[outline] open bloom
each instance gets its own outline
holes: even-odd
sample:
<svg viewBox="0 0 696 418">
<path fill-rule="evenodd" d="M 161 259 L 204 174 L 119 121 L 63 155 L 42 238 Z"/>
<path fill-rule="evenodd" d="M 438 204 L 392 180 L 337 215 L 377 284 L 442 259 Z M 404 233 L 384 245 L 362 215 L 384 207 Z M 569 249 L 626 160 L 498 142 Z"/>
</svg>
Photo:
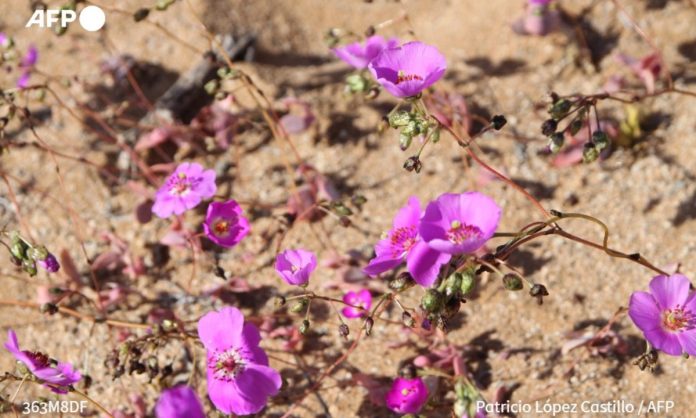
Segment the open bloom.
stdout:
<svg viewBox="0 0 696 418">
<path fill-rule="evenodd" d="M 490 198 L 477 192 L 469 192 L 460 194 L 447 193 L 442 195 L 428 205 L 423 216 L 419 231 L 421 235 L 431 248 L 453 255 L 472 253 L 484 245 L 495 233 L 501 214 L 501 208 Z"/>
<path fill-rule="evenodd" d="M 74 370 L 72 365 L 68 363 L 56 362 L 43 353 L 38 352 L 22 351 L 19 347 L 17 338 L 15 333 L 12 329 L 8 329 L 8 340 L 5 344 L 5 347 L 15 358 L 26 366 L 29 372 L 44 382 L 46 386 L 56 393 L 64 394 L 68 392 L 67 387 L 79 381 L 82 376 L 78 371 Z"/>
<path fill-rule="evenodd" d="M 353 43 L 340 47 L 332 49 L 336 56 L 348 64 L 357 69 L 361 69 L 366 68 L 371 61 L 385 48 L 392 48 L 398 46 L 399 40 L 394 38 L 387 41 L 381 36 L 375 35 L 366 39 L 365 44 L 358 42 Z"/>
<path fill-rule="evenodd" d="M 446 62 L 444 57 L 437 48 L 420 42 L 409 42 L 400 47 L 386 48 L 375 58 L 369 63 L 369 68 L 375 79 L 388 91 L 393 95 L 400 98 L 415 96 L 436 82 L 443 76 L 446 69 Z"/>
<path fill-rule="evenodd" d="M 223 247 L 232 247 L 239 243 L 250 231 L 250 225 L 248 220 L 242 216 L 242 209 L 235 200 L 230 200 L 226 202 L 213 202 L 208 206 L 206 219 L 203 225 L 204 231 L 206 235 L 210 240 Z"/>
<path fill-rule="evenodd" d="M 417 377 L 412 379 L 397 378 L 394 382 L 390 390 L 387 394 L 385 399 L 388 408 L 395 412 L 403 414 L 414 414 L 418 413 L 426 402 L 428 397 L 428 390 L 421 378 Z"/>
<path fill-rule="evenodd" d="M 406 261 L 407 269 L 417 283 L 425 287 L 432 285 L 437 278 L 441 266 L 449 261 L 451 256 L 433 249 L 424 242 L 419 233 L 419 228 L 421 221 L 421 214 L 420 203 L 417 197 L 413 196 L 409 200 L 406 206 L 400 209 L 393 221 L 393 228 L 387 233 L 385 238 L 379 241 L 375 247 L 376 257 L 372 259 L 368 265 L 363 271 L 372 277 L 394 268 Z"/>
<path fill-rule="evenodd" d="M 155 214 L 161 218 L 166 218 L 174 214 L 179 215 L 196 206 L 204 199 L 214 196 L 217 189 L 215 182 L 216 176 L 214 170 L 204 170 L 202 166 L 196 163 L 190 163 L 186 162 L 179 165 L 174 172 L 168 178 L 163 186 L 158 190 L 152 210 Z"/>
<path fill-rule="evenodd" d="M 209 397 L 217 409 L 227 414 L 245 415 L 257 413 L 265 407 L 269 397 L 277 394 L 282 384 L 280 373 L 269 367 L 268 355 L 258 346 L 261 339 L 258 329 L 252 324 L 246 323 L 243 315 L 237 308 L 226 307 L 218 311 L 209 312 L 198 321 L 198 334 L 207 351 L 207 381 Z"/>
<path fill-rule="evenodd" d="M 200 402 L 196 394 L 189 386 L 184 385 L 180 385 L 175 387 L 164 390 L 160 396 L 155 407 L 155 414 L 157 418 L 206 418 Z"/>
<path fill-rule="evenodd" d="M 368 289 L 364 289 L 357 292 L 351 291 L 346 293 L 343 297 L 343 302 L 350 305 L 357 306 L 355 307 L 347 306 L 342 309 L 342 314 L 348 318 L 357 318 L 366 315 L 366 311 L 370 309 L 372 302 L 372 297 L 370 292 Z M 356 308 L 361 306 L 364 310 Z"/>
<path fill-rule="evenodd" d="M 305 285 L 309 280 L 311 273 L 316 269 L 317 263 L 317 259 L 313 252 L 302 249 L 289 249 L 278 254 L 276 258 L 275 267 L 277 274 L 289 284 L 294 285 Z"/>
<path fill-rule="evenodd" d="M 629 304 L 629 316 L 652 346 L 670 355 L 680 355 L 684 353 L 696 356 L 696 294 L 690 292 L 690 282 L 688 278 L 680 274 L 674 274 L 670 276 L 661 275 L 654 277 L 649 284 L 650 292 L 634 292 L 631 296 Z"/>
</svg>

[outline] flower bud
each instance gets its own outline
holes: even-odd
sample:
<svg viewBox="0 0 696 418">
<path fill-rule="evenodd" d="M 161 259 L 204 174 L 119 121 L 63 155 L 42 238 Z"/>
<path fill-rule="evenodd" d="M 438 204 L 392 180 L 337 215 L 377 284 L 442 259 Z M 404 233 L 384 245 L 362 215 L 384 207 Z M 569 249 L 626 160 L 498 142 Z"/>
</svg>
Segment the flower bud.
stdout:
<svg viewBox="0 0 696 418">
<path fill-rule="evenodd" d="M 564 144 L 564 134 L 560 132 L 556 132 L 551 135 L 549 139 L 548 146 L 550 151 L 555 154 L 558 153 L 563 146 Z"/>
<path fill-rule="evenodd" d="M 395 291 L 400 292 L 414 286 L 415 282 L 411 275 L 407 272 L 403 272 L 396 277 L 390 280 L 388 284 L 389 288 Z"/>
<path fill-rule="evenodd" d="M 346 77 L 346 90 L 351 93 L 357 93 L 366 91 L 368 86 L 368 82 L 362 75 L 358 74 L 354 74 Z"/>
<path fill-rule="evenodd" d="M 409 112 L 403 111 L 397 111 L 388 116 L 388 120 L 389 126 L 393 128 L 404 127 L 410 123 L 412 118 Z"/>
<path fill-rule="evenodd" d="M 150 12 L 151 11 L 147 8 L 142 8 L 138 10 L 133 14 L 133 18 L 135 22 L 139 22 L 147 18 Z"/>
<path fill-rule="evenodd" d="M 415 120 L 411 120 L 402 128 L 401 133 L 401 135 L 406 136 L 412 136 L 416 135 L 420 132 L 419 128 L 419 124 Z"/>
<path fill-rule="evenodd" d="M 308 300 L 305 298 L 299 300 L 291 306 L 290 311 L 291 312 L 296 314 L 305 311 L 308 305 Z"/>
<path fill-rule="evenodd" d="M 460 291 L 461 287 L 462 279 L 462 274 L 459 272 L 455 272 L 449 276 L 446 280 L 445 285 L 445 296 L 449 298 L 456 294 Z"/>
<path fill-rule="evenodd" d="M 58 306 L 52 303 L 45 303 L 40 306 L 40 312 L 45 314 L 52 315 L 58 312 L 59 311 Z"/>
<path fill-rule="evenodd" d="M 28 247 L 25 242 L 18 238 L 17 240 L 13 240 L 10 247 L 11 255 L 20 260 L 24 260 L 27 256 L 27 251 Z"/>
<path fill-rule="evenodd" d="M 217 79 L 213 79 L 204 84 L 204 90 L 210 95 L 215 95 L 217 92 L 220 86 L 219 87 L 219 82 Z"/>
<path fill-rule="evenodd" d="M 172 5 L 175 1 L 176 0 L 158 0 L 156 4 L 156 8 L 158 11 L 162 11 L 167 10 L 168 7 Z"/>
<path fill-rule="evenodd" d="M 556 120 L 552 119 L 547 119 L 549 120 L 544 121 L 541 127 L 541 131 L 543 135 L 548 136 L 550 136 L 556 132 L 557 126 L 558 125 Z"/>
<path fill-rule="evenodd" d="M 568 128 L 569 133 L 574 136 L 582 129 L 583 125 L 583 119 L 579 117 L 575 118 L 570 124 Z"/>
<path fill-rule="evenodd" d="M 441 130 L 439 126 L 439 124 L 437 127 L 431 130 L 430 137 L 432 142 L 435 143 L 439 142 L 440 138 Z"/>
<path fill-rule="evenodd" d="M 475 284 L 475 276 L 473 271 L 466 271 L 462 273 L 462 279 L 460 288 L 462 296 L 466 296 L 473 288 Z"/>
<path fill-rule="evenodd" d="M 559 120 L 563 118 L 565 114 L 569 112 L 572 106 L 571 102 L 566 99 L 562 99 L 557 101 L 553 104 L 549 110 L 549 112 L 553 119 Z"/>
<path fill-rule="evenodd" d="M 443 305 L 443 297 L 441 293 L 434 289 L 427 289 L 424 295 L 421 300 L 421 305 L 425 311 L 432 313 L 438 312 L 442 309 Z"/>
<path fill-rule="evenodd" d="M 344 338 L 347 338 L 348 334 L 349 336 L 350 331 L 349 327 L 344 323 L 342 323 L 339 327 L 339 335 Z"/>
<path fill-rule="evenodd" d="M 36 261 L 39 261 L 44 260 L 48 257 L 49 253 L 45 246 L 34 246 L 27 251 L 27 255 L 32 259 Z"/>
<path fill-rule="evenodd" d="M 422 163 L 419 158 L 418 156 L 413 156 L 406 160 L 406 161 L 403 166 L 403 168 L 410 172 L 414 171 L 419 174 L 422 168 Z"/>
<path fill-rule="evenodd" d="M 589 142 L 584 145 L 583 152 L 583 163 L 590 163 L 595 161 L 599 158 L 600 151 L 593 143 Z"/>
<path fill-rule="evenodd" d="M 510 273 L 505 275 L 504 275 L 502 280 L 504 286 L 506 290 L 514 291 L 518 291 L 523 289 L 523 283 L 520 277 L 514 274 Z"/>
<path fill-rule="evenodd" d="M 399 146 L 402 151 L 403 151 L 407 150 L 410 146 L 412 142 L 413 137 L 411 136 L 406 135 L 402 132 L 399 136 Z"/>
<path fill-rule="evenodd" d="M 529 294 L 533 297 L 536 297 L 539 305 L 543 304 L 543 298 L 544 296 L 548 296 L 549 294 L 547 290 L 544 285 L 538 284 L 534 284 L 530 290 Z"/>
<path fill-rule="evenodd" d="M 308 332 L 310 328 L 310 324 L 309 320 L 305 319 L 306 320 L 303 320 L 299 328 L 299 332 L 303 335 L 306 335 Z"/>
<path fill-rule="evenodd" d="M 591 141 L 596 147 L 600 151 L 607 147 L 609 143 L 609 139 L 607 134 L 600 130 L 596 130 L 598 131 L 593 132 Z"/>
<path fill-rule="evenodd" d="M 31 276 L 35 276 L 37 273 L 37 269 L 36 264 L 33 260 L 25 259 L 22 262 L 22 269 Z"/>
<path fill-rule="evenodd" d="M 365 332 L 367 336 L 370 336 L 371 334 L 374 323 L 374 321 L 372 317 L 367 317 L 365 321 Z"/>
<path fill-rule="evenodd" d="M 495 115 L 491 120 L 491 125 L 495 130 L 499 130 L 503 128 L 507 123 L 507 121 L 504 115 Z"/>
</svg>

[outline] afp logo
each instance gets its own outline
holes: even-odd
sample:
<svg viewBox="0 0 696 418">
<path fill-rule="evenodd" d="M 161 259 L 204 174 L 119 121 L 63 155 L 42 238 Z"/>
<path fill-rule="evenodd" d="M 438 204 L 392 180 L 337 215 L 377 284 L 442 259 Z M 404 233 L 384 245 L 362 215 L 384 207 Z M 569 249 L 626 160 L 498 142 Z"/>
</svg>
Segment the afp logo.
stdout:
<svg viewBox="0 0 696 418">
<path fill-rule="evenodd" d="M 29 28 L 35 26 L 42 28 L 50 28 L 55 26 L 59 26 L 64 29 L 68 27 L 66 26 L 77 19 L 77 14 L 74 10 L 64 9 L 36 9 L 33 14 L 24 27 Z M 87 31 L 93 32 L 97 31 L 103 27 L 106 21 L 106 17 L 104 11 L 100 8 L 96 6 L 87 6 L 79 13 L 79 24 Z"/>
</svg>

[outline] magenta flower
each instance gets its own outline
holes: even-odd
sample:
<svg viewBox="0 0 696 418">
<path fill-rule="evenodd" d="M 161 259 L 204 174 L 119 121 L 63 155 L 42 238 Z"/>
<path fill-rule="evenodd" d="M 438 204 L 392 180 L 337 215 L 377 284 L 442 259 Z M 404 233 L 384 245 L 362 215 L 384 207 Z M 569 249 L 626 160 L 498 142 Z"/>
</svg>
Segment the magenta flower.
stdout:
<svg viewBox="0 0 696 418">
<path fill-rule="evenodd" d="M 375 58 L 369 63 L 369 68 L 375 79 L 388 91 L 396 97 L 402 98 L 415 96 L 436 82 L 443 76 L 446 69 L 446 62 L 444 57 L 437 48 L 420 42 L 409 42 L 400 47 L 386 48 Z"/>
<path fill-rule="evenodd" d="M 178 386 L 164 390 L 160 396 L 155 407 L 155 412 L 156 418 L 206 418 L 200 402 L 195 392 L 188 385 L 178 385 Z"/>
<path fill-rule="evenodd" d="M 34 45 L 30 45 L 30 46 L 26 53 L 20 62 L 19 67 L 22 71 L 20 76 L 16 83 L 16 86 L 21 89 L 23 89 L 29 86 L 29 80 L 34 67 L 38 60 L 38 50 Z"/>
<path fill-rule="evenodd" d="M 198 334 L 207 351 L 207 381 L 209 397 L 217 409 L 227 414 L 245 415 L 257 413 L 265 407 L 269 397 L 277 394 L 282 384 L 280 373 L 269 367 L 268 355 L 258 346 L 261 339 L 258 329 L 252 324 L 246 323 L 243 315 L 237 308 L 225 307 L 218 311 L 209 312 L 198 321 Z"/>
<path fill-rule="evenodd" d="M 472 253 L 484 245 L 495 233 L 501 214 L 501 210 L 491 198 L 477 192 L 468 192 L 461 194 L 455 194 L 447 193 L 440 196 L 437 200 L 430 203 L 426 209 L 421 222 L 419 231 L 421 235 L 431 248 L 451 255 Z"/>
<path fill-rule="evenodd" d="M 359 42 L 352 43 L 344 46 L 332 49 L 336 56 L 351 66 L 357 69 L 365 69 L 373 59 L 378 56 L 383 49 L 397 47 L 399 43 L 398 39 L 393 38 L 387 41 L 381 36 L 375 35 L 366 39 L 364 46 Z"/>
<path fill-rule="evenodd" d="M 60 265 L 58 261 L 54 255 L 49 252 L 45 259 L 41 260 L 37 260 L 37 265 L 45 270 L 50 273 L 55 273 L 60 269 Z"/>
<path fill-rule="evenodd" d="M 696 293 L 690 293 L 690 282 L 688 278 L 680 274 L 674 274 L 670 276 L 660 275 L 653 278 L 649 285 L 651 293 L 639 291 L 632 293 L 629 304 L 629 316 L 652 346 L 668 354 L 677 356 L 686 353 L 696 356 Z"/>
<path fill-rule="evenodd" d="M 342 314 L 348 318 L 357 318 L 366 315 L 366 311 L 370 309 L 372 302 L 372 295 L 368 289 L 364 289 L 357 292 L 351 291 L 346 293 L 343 297 L 343 302 L 350 305 L 356 306 L 357 307 L 345 306 L 342 310 Z M 356 308 L 361 307 L 365 309 L 363 310 Z"/>
<path fill-rule="evenodd" d="M 386 237 L 377 243 L 375 247 L 376 255 L 363 270 L 368 275 L 372 277 L 394 268 L 406 261 L 407 269 L 417 283 L 425 287 L 431 286 L 437 278 L 441 266 L 449 261 L 451 256 L 433 249 L 424 242 L 418 232 L 421 221 L 421 211 L 418 197 L 412 196 L 406 206 L 400 209 L 393 221 L 393 228 L 387 233 Z"/>
<path fill-rule="evenodd" d="M 275 266 L 276 271 L 288 284 L 301 286 L 307 283 L 312 272 L 316 269 L 317 263 L 316 257 L 312 252 L 302 249 L 289 249 L 277 255 Z"/>
<path fill-rule="evenodd" d="M 174 172 L 168 178 L 163 186 L 158 190 L 152 210 L 155 214 L 161 218 L 166 218 L 174 214 L 179 215 L 196 206 L 204 199 L 214 196 L 217 189 L 215 182 L 216 176 L 214 170 L 204 170 L 202 166 L 196 163 L 190 163 L 186 162 L 179 165 Z"/>
<path fill-rule="evenodd" d="M 78 370 L 74 370 L 72 365 L 68 363 L 56 362 L 43 353 L 37 352 L 24 351 L 20 350 L 15 332 L 11 328 L 8 331 L 8 340 L 5 344 L 5 348 L 19 361 L 24 364 L 31 373 L 39 379 L 43 381 L 45 386 L 49 388 L 55 393 L 64 394 L 68 392 L 68 387 L 81 379 L 81 375 Z"/>
<path fill-rule="evenodd" d="M 238 244 L 250 231 L 250 226 L 249 222 L 242 214 L 242 209 L 234 199 L 223 203 L 219 202 L 213 202 L 208 206 L 206 219 L 203 225 L 204 231 L 206 235 L 210 240 L 223 247 L 232 247 Z"/>
<path fill-rule="evenodd" d="M 420 376 L 412 379 L 397 378 L 394 382 L 390 390 L 385 397 L 386 403 L 388 408 L 395 412 L 403 414 L 417 414 L 422 408 L 426 402 L 428 397 L 428 391 Z"/>
</svg>

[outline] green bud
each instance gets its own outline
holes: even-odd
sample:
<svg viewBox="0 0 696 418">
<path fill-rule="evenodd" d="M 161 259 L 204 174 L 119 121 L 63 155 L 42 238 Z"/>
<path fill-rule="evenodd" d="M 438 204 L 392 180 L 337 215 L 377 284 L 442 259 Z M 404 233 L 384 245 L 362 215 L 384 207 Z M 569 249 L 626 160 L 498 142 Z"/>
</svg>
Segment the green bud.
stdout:
<svg viewBox="0 0 696 418">
<path fill-rule="evenodd" d="M 343 204 L 343 203 L 339 201 L 337 202 L 332 203 L 332 211 L 336 214 L 340 216 L 349 216 L 353 215 L 353 214 L 352 210 Z"/>
<path fill-rule="evenodd" d="M 600 151 L 593 143 L 589 142 L 584 145 L 583 154 L 583 163 L 590 163 L 595 161 L 599 158 Z"/>
<path fill-rule="evenodd" d="M 390 280 L 388 284 L 389 288 L 395 291 L 400 292 L 405 290 L 415 285 L 415 281 L 409 273 L 405 272 L 400 274 L 396 277 Z"/>
<path fill-rule="evenodd" d="M 367 91 L 368 86 L 368 82 L 362 75 L 358 74 L 352 74 L 346 78 L 346 88 L 349 92 L 354 93 L 363 92 Z"/>
<path fill-rule="evenodd" d="M 308 332 L 310 328 L 310 324 L 309 320 L 306 319 L 302 321 L 302 323 L 299 328 L 299 332 L 303 335 L 306 335 Z"/>
<path fill-rule="evenodd" d="M 473 288 L 475 284 L 475 275 L 473 271 L 466 271 L 462 273 L 461 279 L 461 283 L 460 287 L 462 296 L 466 296 Z"/>
<path fill-rule="evenodd" d="M 12 256 L 20 260 L 23 260 L 27 258 L 27 254 L 26 252 L 28 248 L 26 244 L 25 243 L 21 241 L 17 241 L 12 243 L 10 248 Z"/>
<path fill-rule="evenodd" d="M 444 300 L 443 299 L 443 295 L 435 289 L 427 289 L 424 295 L 421 300 L 421 305 L 425 311 L 432 313 L 438 312 L 442 309 Z"/>
<path fill-rule="evenodd" d="M 156 9 L 159 11 L 163 11 L 165 10 L 175 2 L 175 0 L 158 0 L 156 4 Z"/>
<path fill-rule="evenodd" d="M 206 91 L 209 95 L 213 95 L 216 94 L 219 88 L 219 83 L 217 79 L 213 79 L 209 81 L 204 85 L 205 92 Z"/>
<path fill-rule="evenodd" d="M 563 146 L 564 144 L 564 134 L 561 132 L 556 132 L 549 137 L 548 146 L 550 151 L 555 154 L 559 152 Z"/>
<path fill-rule="evenodd" d="M 419 127 L 417 122 L 413 120 L 411 120 L 402 128 L 401 133 L 402 135 L 409 136 L 411 137 L 418 134 L 419 130 Z"/>
<path fill-rule="evenodd" d="M 439 124 L 437 127 L 431 130 L 430 138 L 433 143 L 437 143 L 440 139 L 441 130 L 439 126 Z"/>
<path fill-rule="evenodd" d="M 578 117 L 571 122 L 568 128 L 570 134 L 574 136 L 582 129 L 583 125 L 583 118 Z"/>
<path fill-rule="evenodd" d="M 27 251 L 27 255 L 33 260 L 37 261 L 44 260 L 48 257 L 49 253 L 45 246 L 36 246 L 31 248 Z"/>
<path fill-rule="evenodd" d="M 22 266 L 23 270 L 31 276 L 35 276 L 37 273 L 37 269 L 36 265 L 34 261 L 29 259 L 24 259 L 22 262 Z"/>
<path fill-rule="evenodd" d="M 521 279 L 516 275 L 510 273 L 503 276 L 503 284 L 506 290 L 514 291 L 523 290 L 523 283 Z"/>
<path fill-rule="evenodd" d="M 449 298 L 461 291 L 461 287 L 462 279 L 463 275 L 459 272 L 455 272 L 449 276 L 446 280 L 445 285 L 445 296 Z"/>
<path fill-rule="evenodd" d="M 600 130 L 598 130 L 592 133 L 592 142 L 597 148 L 600 151 L 607 147 L 609 143 L 609 139 L 607 134 Z"/>
<path fill-rule="evenodd" d="M 405 111 L 398 111 L 391 114 L 388 119 L 389 125 L 393 128 L 403 127 L 409 124 L 412 118 L 411 114 Z"/>
<path fill-rule="evenodd" d="M 290 311 L 290 312 L 295 313 L 300 313 L 305 311 L 308 305 L 309 301 L 305 298 L 299 300 L 291 306 Z"/>
<path fill-rule="evenodd" d="M 355 206 L 360 207 L 367 203 L 367 199 L 365 196 L 361 195 L 354 195 L 351 197 L 351 201 Z"/>
<path fill-rule="evenodd" d="M 562 99 L 557 101 L 553 104 L 549 110 L 549 112 L 553 119 L 559 120 L 563 118 L 570 110 L 572 106 L 571 102 L 566 99 Z"/>
<path fill-rule="evenodd" d="M 412 142 L 412 136 L 405 135 L 402 131 L 399 136 L 399 146 L 402 151 L 403 151 L 407 150 L 410 146 Z"/>
</svg>

